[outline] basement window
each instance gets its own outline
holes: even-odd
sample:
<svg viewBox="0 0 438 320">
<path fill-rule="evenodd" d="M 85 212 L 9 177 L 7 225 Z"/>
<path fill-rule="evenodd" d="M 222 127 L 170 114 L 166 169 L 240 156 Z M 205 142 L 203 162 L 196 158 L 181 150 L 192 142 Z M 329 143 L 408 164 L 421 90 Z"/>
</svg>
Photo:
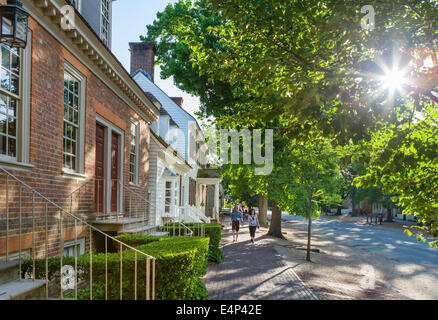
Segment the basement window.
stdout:
<svg viewBox="0 0 438 320">
<path fill-rule="evenodd" d="M 76 240 L 76 244 L 75 245 L 75 240 L 72 240 L 64 242 L 64 257 L 74 257 L 75 255 L 75 246 L 77 251 L 77 253 L 76 251 L 77 256 L 83 255 L 85 251 L 85 238 L 80 238 Z"/>
</svg>

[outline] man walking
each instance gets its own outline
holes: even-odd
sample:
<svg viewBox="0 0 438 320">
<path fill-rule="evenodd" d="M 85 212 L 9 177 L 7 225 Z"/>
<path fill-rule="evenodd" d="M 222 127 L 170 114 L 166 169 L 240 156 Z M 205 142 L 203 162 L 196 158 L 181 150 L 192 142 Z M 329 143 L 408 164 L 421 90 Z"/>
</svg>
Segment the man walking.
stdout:
<svg viewBox="0 0 438 320">
<path fill-rule="evenodd" d="M 235 205 L 231 214 L 231 222 L 233 237 L 233 242 L 237 242 L 239 229 L 240 227 L 240 221 L 242 221 L 242 214 L 237 205 L 236 206 Z"/>
</svg>

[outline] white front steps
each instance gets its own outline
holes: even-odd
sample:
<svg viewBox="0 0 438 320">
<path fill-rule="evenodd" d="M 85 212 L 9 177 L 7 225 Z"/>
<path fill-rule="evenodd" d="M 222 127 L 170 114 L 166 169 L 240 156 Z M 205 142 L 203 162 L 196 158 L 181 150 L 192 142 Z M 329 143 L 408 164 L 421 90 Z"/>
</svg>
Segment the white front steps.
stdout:
<svg viewBox="0 0 438 320">
<path fill-rule="evenodd" d="M 20 280 L 19 273 L 19 262 L 14 261 L 0 264 L 0 300 L 41 300 L 46 299 L 46 289 L 45 280 L 36 280 L 26 279 Z"/>
<path fill-rule="evenodd" d="M 142 234 L 144 235 L 149 234 L 156 228 L 153 226 L 139 226 L 141 227 L 136 226 L 134 227 L 128 227 L 123 229 L 118 233 L 133 234 Z"/>
<path fill-rule="evenodd" d="M 157 232 L 153 232 L 148 235 L 155 236 L 166 236 L 170 234 L 167 232 L 161 232 L 155 231 Z"/>
</svg>

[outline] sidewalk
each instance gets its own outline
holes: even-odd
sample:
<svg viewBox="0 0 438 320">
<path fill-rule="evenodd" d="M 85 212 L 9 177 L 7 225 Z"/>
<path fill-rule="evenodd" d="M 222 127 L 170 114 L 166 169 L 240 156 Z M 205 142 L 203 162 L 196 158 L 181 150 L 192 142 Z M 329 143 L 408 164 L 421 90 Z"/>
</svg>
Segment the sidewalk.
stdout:
<svg viewBox="0 0 438 320">
<path fill-rule="evenodd" d="M 290 266 L 288 266 L 269 241 L 264 241 L 263 237 L 261 232 L 257 232 L 256 237 L 255 244 L 251 244 L 247 224 L 241 228 L 237 244 L 232 242 L 232 235 L 231 228 L 228 221 L 222 235 L 222 240 L 224 260 L 221 264 L 210 266 L 204 278 L 208 292 L 208 299 L 213 300 L 313 300 L 318 299 L 313 293 L 300 279 Z"/>
</svg>

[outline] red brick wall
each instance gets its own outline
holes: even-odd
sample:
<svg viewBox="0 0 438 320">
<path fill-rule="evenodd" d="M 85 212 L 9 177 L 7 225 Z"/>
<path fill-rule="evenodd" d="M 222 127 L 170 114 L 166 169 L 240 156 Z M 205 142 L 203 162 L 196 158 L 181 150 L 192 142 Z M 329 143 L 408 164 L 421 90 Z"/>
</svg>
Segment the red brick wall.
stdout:
<svg viewBox="0 0 438 320">
<path fill-rule="evenodd" d="M 149 125 L 125 103 L 104 83 L 100 80 L 42 27 L 31 18 L 28 25 L 32 32 L 32 48 L 30 146 L 30 163 L 35 167 L 28 171 L 13 170 L 14 174 L 46 197 L 70 211 L 70 203 L 66 200 L 68 195 L 87 181 L 68 178 L 62 175 L 63 114 L 64 64 L 66 60 L 86 77 L 85 154 L 85 172 L 89 180 L 89 191 L 93 192 L 93 183 L 90 179 L 94 178 L 96 113 L 124 131 L 124 155 L 123 168 L 124 184 L 129 183 L 130 118 L 136 118 L 140 124 L 139 183 L 140 187 L 138 191 L 147 197 L 147 191 L 149 172 L 149 150 L 150 136 Z M 10 224 L 9 236 L 18 234 L 19 204 L 19 184 L 9 181 L 9 218 L 16 222 Z M 58 212 L 55 207 L 49 205 L 49 231 L 52 243 L 50 253 L 61 252 Z M 30 236 L 32 218 L 31 205 L 31 196 L 29 192 L 22 203 L 22 218 L 28 222 L 23 231 L 22 249 L 31 246 Z M 43 240 L 45 232 L 45 202 L 41 201 L 39 211 L 33 215 L 38 216 L 38 223 L 42 229 L 36 236 Z M 0 215 L 6 218 L 5 183 L 5 176 L 0 173 Z M 73 225 L 73 219 L 65 219 L 63 226 L 63 240 L 72 240 L 75 236 L 64 228 Z M 0 255 L 4 254 L 6 249 L 5 238 L 5 224 L 0 222 Z M 82 214 L 89 215 L 95 210 L 90 202 L 80 205 Z M 9 238 L 9 248 L 18 248 L 17 239 Z M 89 200 L 94 198 L 93 194 L 88 193 Z M 81 230 L 81 235 L 89 234 L 85 230 Z M 78 207 L 77 203 L 72 207 Z"/>
</svg>

